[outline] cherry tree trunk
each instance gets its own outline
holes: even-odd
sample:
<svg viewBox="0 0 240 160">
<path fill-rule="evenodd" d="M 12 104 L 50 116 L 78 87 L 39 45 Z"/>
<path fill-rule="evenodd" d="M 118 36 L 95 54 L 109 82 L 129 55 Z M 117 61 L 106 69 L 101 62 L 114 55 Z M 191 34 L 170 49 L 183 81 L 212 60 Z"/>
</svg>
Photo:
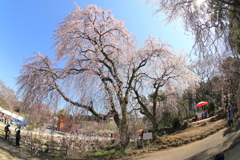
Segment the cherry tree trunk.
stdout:
<svg viewBox="0 0 240 160">
<path fill-rule="evenodd" d="M 122 116 L 120 119 L 118 116 L 114 117 L 115 122 L 117 125 L 119 130 L 120 138 L 120 144 L 122 149 L 125 149 L 128 144 L 129 144 L 130 140 L 128 128 L 128 120 L 127 107 L 125 106 L 120 108 L 122 108 Z"/>
<path fill-rule="evenodd" d="M 155 120 L 154 122 L 152 122 L 153 127 L 152 128 L 152 141 L 155 141 L 157 139 L 158 131 L 158 124 Z"/>
<path fill-rule="evenodd" d="M 126 147 L 129 143 L 130 141 L 128 127 L 128 123 L 124 120 L 122 120 L 121 123 L 121 127 L 119 129 L 120 135 L 121 147 L 122 149 L 126 148 Z"/>
</svg>

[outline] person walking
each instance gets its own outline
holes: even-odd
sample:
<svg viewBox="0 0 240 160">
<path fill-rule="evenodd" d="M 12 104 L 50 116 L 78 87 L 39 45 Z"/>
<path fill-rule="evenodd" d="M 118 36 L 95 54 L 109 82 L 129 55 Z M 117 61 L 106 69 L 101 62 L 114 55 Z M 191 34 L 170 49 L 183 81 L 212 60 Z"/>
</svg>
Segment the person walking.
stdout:
<svg viewBox="0 0 240 160">
<path fill-rule="evenodd" d="M 18 121 L 17 124 L 17 128 L 15 128 L 15 132 L 17 130 L 21 130 L 22 125 L 21 121 Z"/>
<path fill-rule="evenodd" d="M 8 138 L 8 134 L 12 133 L 11 132 L 9 128 L 10 126 L 11 125 L 7 124 L 4 129 L 5 133 L 5 140 L 9 139 Z"/>
<path fill-rule="evenodd" d="M 228 119 L 228 124 L 230 128 L 232 124 L 233 126 L 233 107 L 234 106 L 230 105 L 227 107 L 227 111 L 228 115 L 227 113 Z"/>
<path fill-rule="evenodd" d="M 16 135 L 16 147 L 18 147 L 19 149 L 20 145 L 20 138 L 21 140 L 20 130 L 17 130 Z"/>
</svg>

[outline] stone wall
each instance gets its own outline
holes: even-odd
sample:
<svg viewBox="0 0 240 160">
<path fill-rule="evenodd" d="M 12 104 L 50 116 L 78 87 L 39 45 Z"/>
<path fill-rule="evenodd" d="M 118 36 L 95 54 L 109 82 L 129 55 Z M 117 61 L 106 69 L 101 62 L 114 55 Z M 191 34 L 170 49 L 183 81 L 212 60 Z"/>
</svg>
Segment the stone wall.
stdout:
<svg viewBox="0 0 240 160">
<path fill-rule="evenodd" d="M 76 137 L 49 137 L 45 136 L 43 137 L 27 138 L 23 138 L 21 141 L 21 145 L 25 145 L 27 148 L 31 148 L 31 150 L 39 151 L 47 153 L 54 153 L 66 155 L 73 155 L 82 153 L 95 152 L 100 151 L 100 150 L 108 147 L 112 142 L 113 141 L 107 140 L 109 141 L 92 140 L 86 140 L 80 139 Z"/>
<path fill-rule="evenodd" d="M 26 134 L 23 133 L 21 137 L 20 144 L 21 147 L 25 147 L 35 152 L 36 153 L 40 152 L 47 153 L 54 153 L 64 155 L 74 155 L 83 153 L 96 152 L 106 148 L 113 144 L 114 140 L 97 140 L 99 139 L 91 140 L 87 140 L 81 139 L 77 137 L 71 136 L 73 137 L 64 137 L 60 136 L 56 137 L 50 136 L 35 135 L 30 132 Z M 11 143 L 15 145 L 15 135 L 16 134 L 12 133 L 9 138 L 9 143 Z M 2 128 L 0 131 L 1 133 L 1 137 L 4 138 L 5 133 Z"/>
</svg>

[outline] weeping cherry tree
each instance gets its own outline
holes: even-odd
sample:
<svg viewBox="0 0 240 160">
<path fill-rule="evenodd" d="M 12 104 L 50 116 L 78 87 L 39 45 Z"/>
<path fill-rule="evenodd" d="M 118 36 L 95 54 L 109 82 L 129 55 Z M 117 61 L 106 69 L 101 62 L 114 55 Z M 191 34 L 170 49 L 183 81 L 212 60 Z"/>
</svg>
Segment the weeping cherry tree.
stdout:
<svg viewBox="0 0 240 160">
<path fill-rule="evenodd" d="M 151 79 L 152 74 L 157 74 L 157 70 L 160 65 L 165 63 L 163 59 L 159 59 L 162 54 L 166 55 L 172 52 L 162 44 L 156 45 L 157 41 L 153 40 L 155 38 L 149 37 L 146 41 L 142 48 L 136 49 L 136 43 L 133 34 L 126 29 L 123 22 L 115 18 L 109 11 L 105 11 L 94 5 L 90 5 L 83 9 L 76 5 L 76 9 L 67 16 L 63 22 L 59 23 L 59 27 L 54 35 L 56 41 L 54 45 L 56 49 L 55 61 L 53 63 L 48 57 L 38 53 L 33 57 L 27 59 L 21 70 L 21 75 L 18 79 L 19 88 L 18 93 L 22 95 L 22 99 L 27 106 L 41 107 L 42 103 L 46 103 L 50 106 L 54 107 L 58 105 L 61 99 L 73 106 L 79 107 L 88 111 L 93 115 L 104 121 L 112 116 L 119 130 L 121 146 L 124 148 L 128 145 L 130 140 L 128 127 L 129 111 L 130 103 L 137 92 L 138 81 L 144 81 L 145 78 Z M 156 84 L 161 82 L 156 79 Z M 171 71 L 164 73 L 171 74 Z"/>
</svg>

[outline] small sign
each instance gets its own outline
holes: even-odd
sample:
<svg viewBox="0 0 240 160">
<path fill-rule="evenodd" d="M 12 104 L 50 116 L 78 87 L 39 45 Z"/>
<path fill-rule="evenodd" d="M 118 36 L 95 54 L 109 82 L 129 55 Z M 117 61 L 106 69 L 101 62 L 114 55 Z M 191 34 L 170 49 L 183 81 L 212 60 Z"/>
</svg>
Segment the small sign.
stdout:
<svg viewBox="0 0 240 160">
<path fill-rule="evenodd" d="M 152 138 L 152 132 L 147 132 L 149 133 L 143 133 L 143 140 L 153 139 Z"/>
</svg>

